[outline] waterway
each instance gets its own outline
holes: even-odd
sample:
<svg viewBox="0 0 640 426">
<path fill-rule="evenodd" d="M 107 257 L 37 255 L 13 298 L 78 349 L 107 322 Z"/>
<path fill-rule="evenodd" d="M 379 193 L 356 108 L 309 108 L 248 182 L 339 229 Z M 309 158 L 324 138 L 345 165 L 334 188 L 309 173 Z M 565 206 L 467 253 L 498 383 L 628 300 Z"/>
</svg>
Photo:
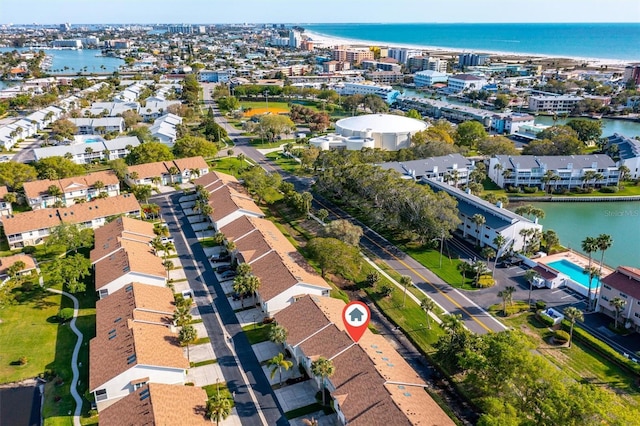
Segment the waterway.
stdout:
<svg viewBox="0 0 640 426">
<path fill-rule="evenodd" d="M 640 202 L 631 201 L 629 202 L 571 202 L 567 203 L 555 202 L 531 203 L 536 207 L 543 209 L 546 215 L 540 222 L 545 229 L 553 229 L 559 236 L 561 244 L 574 250 L 581 252 L 581 243 L 587 235 L 594 237 L 602 233 L 612 235 L 613 243 L 611 248 L 605 252 L 605 264 L 615 267 L 622 265 L 640 267 Z M 600 252 L 595 255 L 599 260 Z"/>
<path fill-rule="evenodd" d="M 640 135 L 640 122 L 628 120 L 617 120 L 605 118 L 601 120 L 603 129 L 602 134 L 604 137 L 612 135 L 615 133 L 619 133 L 628 137 L 633 138 Z M 552 116 L 537 116 L 535 120 L 535 124 L 551 125 L 558 124 L 567 124 L 565 123 L 573 118 L 563 119 L 559 119 L 554 123 Z"/>
<path fill-rule="evenodd" d="M 78 72 L 95 73 L 111 73 L 118 70 L 120 66 L 125 63 L 122 59 L 111 57 L 100 56 L 101 50 L 87 49 L 72 50 L 68 49 L 57 50 L 53 49 L 43 49 L 46 55 L 50 56 L 52 59 L 51 67 L 45 71 L 53 75 L 60 74 L 74 74 Z M 29 49 L 0 48 L 0 52 L 4 52 L 16 50 L 21 51 L 28 51 Z"/>
</svg>

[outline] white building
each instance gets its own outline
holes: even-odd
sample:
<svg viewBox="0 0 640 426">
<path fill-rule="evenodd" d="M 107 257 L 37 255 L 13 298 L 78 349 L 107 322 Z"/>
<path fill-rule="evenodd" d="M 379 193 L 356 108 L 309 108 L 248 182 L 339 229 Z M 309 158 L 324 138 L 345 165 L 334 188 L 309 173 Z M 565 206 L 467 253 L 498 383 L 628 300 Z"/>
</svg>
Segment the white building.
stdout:
<svg viewBox="0 0 640 426">
<path fill-rule="evenodd" d="M 410 178 L 418 181 L 422 181 L 428 179 L 435 179 L 456 186 L 466 185 L 468 183 L 469 175 L 475 168 L 475 161 L 468 159 L 457 153 L 438 157 L 431 157 L 423 159 L 399 162 L 391 162 L 379 164 L 380 167 L 386 170 L 392 169 L 395 170 L 406 178 Z"/>
<path fill-rule="evenodd" d="M 156 137 L 163 143 L 171 147 L 174 145 L 177 138 L 177 126 L 182 123 L 182 117 L 169 113 L 156 119 L 153 124 L 149 129 L 152 136 Z"/>
<path fill-rule="evenodd" d="M 579 102 L 583 100 L 583 97 L 572 95 L 534 95 L 529 98 L 529 110 L 533 112 L 567 113 L 571 112 Z"/>
<path fill-rule="evenodd" d="M 449 76 L 448 81 L 448 91 L 452 93 L 458 93 L 466 91 L 480 91 L 488 82 L 483 78 L 475 75 L 467 74 L 458 74 Z"/>
<path fill-rule="evenodd" d="M 391 58 L 395 59 L 402 64 L 406 64 L 410 58 L 422 55 L 422 51 L 413 49 L 401 48 L 389 48 L 388 51 L 387 56 Z"/>
<path fill-rule="evenodd" d="M 607 147 L 617 161 L 618 166 L 626 166 L 629 170 L 630 178 L 635 179 L 640 178 L 640 141 L 615 133 L 615 134 L 607 138 Z M 613 152 L 614 150 L 618 152 L 614 156 Z M 613 151 L 611 147 L 615 147 Z"/>
<path fill-rule="evenodd" d="M 120 158 L 124 158 L 130 151 L 133 148 L 141 144 L 136 136 L 129 136 L 121 137 L 109 140 L 105 140 L 97 135 L 84 135 L 75 137 L 80 142 L 70 145 L 62 145 L 50 147 L 36 148 L 33 151 L 36 160 L 55 156 L 59 156 L 69 158 L 77 164 L 89 164 L 96 161 L 108 161 Z M 84 142 L 87 138 L 97 140 L 94 142 Z"/>
<path fill-rule="evenodd" d="M 335 86 L 335 90 L 340 94 L 344 96 L 353 95 L 375 95 L 379 97 L 389 104 L 393 103 L 400 94 L 400 92 L 394 89 L 389 85 L 381 85 L 369 82 L 356 83 L 354 82 L 347 82 L 343 84 Z"/>
<path fill-rule="evenodd" d="M 102 134 L 114 132 L 120 133 L 124 131 L 124 120 L 120 117 L 107 117 L 103 118 L 69 118 L 68 120 L 78 127 L 78 134 L 84 134 L 88 135 L 95 134 Z"/>
<path fill-rule="evenodd" d="M 415 73 L 414 78 L 414 82 L 417 87 L 430 87 L 437 83 L 447 83 L 449 77 L 447 74 L 437 71 L 428 70 L 424 71 L 420 71 Z"/>
</svg>

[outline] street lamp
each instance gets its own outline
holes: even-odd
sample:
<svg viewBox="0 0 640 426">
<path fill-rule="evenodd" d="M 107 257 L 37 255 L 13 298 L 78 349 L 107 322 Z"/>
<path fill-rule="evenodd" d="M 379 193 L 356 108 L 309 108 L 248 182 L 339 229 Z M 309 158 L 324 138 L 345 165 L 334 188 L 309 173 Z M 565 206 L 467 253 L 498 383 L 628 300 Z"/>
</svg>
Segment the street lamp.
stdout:
<svg viewBox="0 0 640 426">
<path fill-rule="evenodd" d="M 268 114 L 268 92 L 269 91 L 265 90 L 264 95 L 265 95 L 266 107 L 266 111 Z"/>
</svg>

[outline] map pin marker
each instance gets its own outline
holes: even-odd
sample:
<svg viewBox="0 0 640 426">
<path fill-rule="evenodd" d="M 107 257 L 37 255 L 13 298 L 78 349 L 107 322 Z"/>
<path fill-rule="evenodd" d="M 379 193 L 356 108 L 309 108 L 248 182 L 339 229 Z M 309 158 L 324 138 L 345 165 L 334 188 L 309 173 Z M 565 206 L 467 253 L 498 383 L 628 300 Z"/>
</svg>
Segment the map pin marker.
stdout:
<svg viewBox="0 0 640 426">
<path fill-rule="evenodd" d="M 342 315 L 344 324 L 347 332 L 354 342 L 358 342 L 363 335 L 369 323 L 371 315 L 370 316 L 370 311 L 366 304 L 358 301 L 353 301 L 346 305 Z"/>
</svg>

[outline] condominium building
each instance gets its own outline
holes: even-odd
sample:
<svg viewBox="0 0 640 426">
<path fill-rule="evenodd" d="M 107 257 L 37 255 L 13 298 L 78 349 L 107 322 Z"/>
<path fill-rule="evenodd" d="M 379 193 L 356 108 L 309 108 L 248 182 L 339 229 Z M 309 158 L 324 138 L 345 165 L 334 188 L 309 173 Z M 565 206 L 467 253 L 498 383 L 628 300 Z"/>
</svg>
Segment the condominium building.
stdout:
<svg viewBox="0 0 640 426">
<path fill-rule="evenodd" d="M 403 64 L 407 64 L 408 60 L 413 57 L 422 55 L 422 51 L 413 49 L 401 48 L 389 48 L 388 51 L 387 56 L 391 58 L 396 59 L 399 63 Z"/>
<path fill-rule="evenodd" d="M 374 52 L 366 48 L 352 48 L 340 47 L 333 50 L 332 53 L 332 59 L 341 62 L 349 62 L 355 65 L 359 65 L 361 61 L 368 60 L 374 60 Z"/>
<path fill-rule="evenodd" d="M 481 66 L 488 62 L 490 56 L 486 54 L 463 53 L 458 56 L 458 64 L 460 67 L 477 66 Z"/>
<path fill-rule="evenodd" d="M 618 316 L 620 322 L 622 326 L 630 330 L 640 331 L 640 269 L 628 266 L 620 266 L 611 274 L 601 279 L 601 288 L 596 310 L 604 313 L 614 319 L 616 315 L 615 310 L 610 303 L 613 299 L 618 298 L 623 300 L 624 304 L 621 311 Z"/>
<path fill-rule="evenodd" d="M 398 71 L 367 71 L 364 75 L 366 79 L 371 81 L 375 83 L 384 84 L 398 84 L 404 82 L 404 74 Z"/>
<path fill-rule="evenodd" d="M 616 133 L 614 135 L 607 137 L 607 148 L 616 161 L 618 166 L 626 166 L 629 170 L 630 177 L 636 179 L 640 177 L 640 141 L 636 139 L 630 138 L 620 134 Z"/>
<path fill-rule="evenodd" d="M 529 110 L 533 112 L 565 113 L 568 113 L 572 111 L 578 103 L 584 99 L 583 97 L 572 95 L 534 95 L 529 98 Z"/>
<path fill-rule="evenodd" d="M 448 81 L 448 91 L 452 93 L 458 93 L 466 91 L 480 91 L 487 83 L 486 79 L 475 75 L 467 74 L 458 74 L 449 76 Z"/>
<path fill-rule="evenodd" d="M 397 171 L 403 176 L 412 178 L 418 181 L 429 179 L 435 179 L 442 182 L 446 182 L 455 186 L 467 185 L 469 175 L 475 167 L 475 161 L 468 159 L 457 153 L 438 157 L 431 157 L 424 159 L 400 162 L 391 162 L 378 164 L 380 167 L 386 170 L 392 169 Z"/>
<path fill-rule="evenodd" d="M 71 121 L 78 129 L 78 134 L 102 134 L 114 132 L 120 133 L 124 131 L 124 120 L 120 117 L 107 117 L 103 118 L 71 118 L 67 120 Z"/>
<path fill-rule="evenodd" d="M 417 87 L 430 87 L 437 83 L 447 83 L 449 76 L 446 74 L 441 72 L 429 70 L 419 71 L 414 74 L 414 82 Z"/>
<path fill-rule="evenodd" d="M 375 95 L 379 97 L 389 104 L 394 103 L 400 94 L 400 92 L 394 89 L 389 85 L 380 85 L 369 82 L 357 83 L 351 83 L 347 82 L 340 86 L 336 86 L 336 91 L 342 95 L 353 95 L 357 94 L 364 95 Z"/>
</svg>

